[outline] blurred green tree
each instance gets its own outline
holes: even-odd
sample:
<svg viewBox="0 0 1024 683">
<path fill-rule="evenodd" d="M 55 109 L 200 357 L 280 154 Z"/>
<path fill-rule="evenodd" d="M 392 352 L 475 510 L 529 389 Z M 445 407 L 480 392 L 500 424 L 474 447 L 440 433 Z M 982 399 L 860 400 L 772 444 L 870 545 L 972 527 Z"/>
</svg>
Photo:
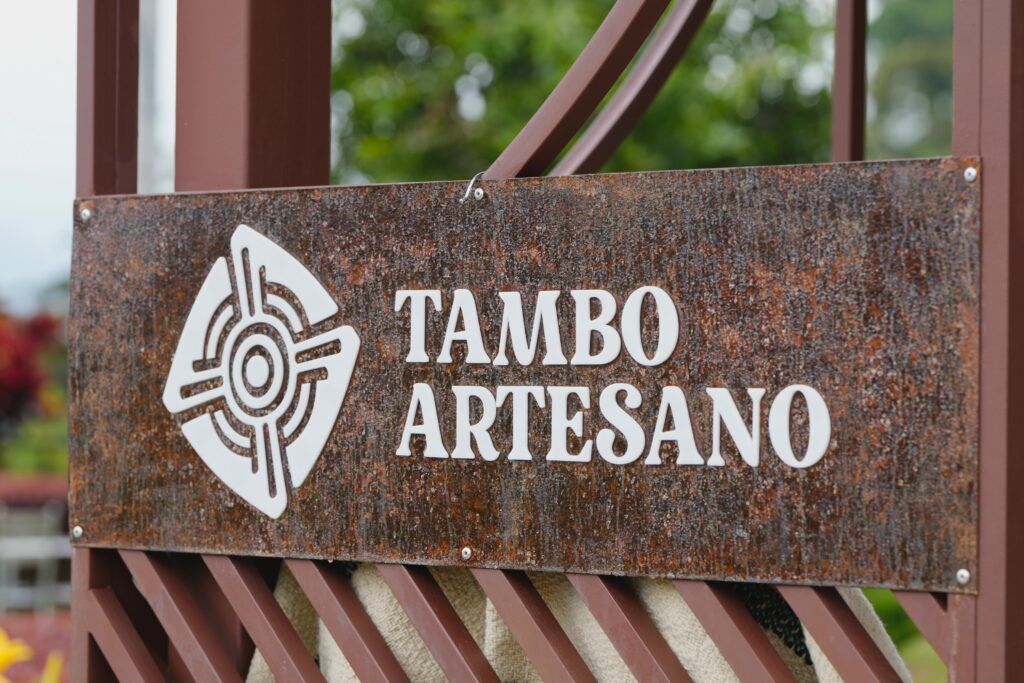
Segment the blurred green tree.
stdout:
<svg viewBox="0 0 1024 683">
<path fill-rule="evenodd" d="M 949 154 L 951 149 L 953 4 L 951 0 L 924 3 L 920 0 L 887 0 L 879 5 L 878 15 L 871 25 L 869 35 L 870 94 L 867 151 L 870 158 L 931 156 Z"/>
<path fill-rule="evenodd" d="M 335 182 L 390 182 L 470 177 L 495 159 L 564 74 L 612 5 L 612 0 L 520 0 L 515 3 L 467 3 L 460 0 L 334 0 L 333 143 Z M 719 0 L 685 57 L 643 119 L 604 170 L 618 171 L 810 162 L 828 160 L 833 7 L 832 0 Z M 869 46 L 870 84 L 868 158 L 948 154 L 950 129 L 952 1 L 877 0 L 873 3 Z"/>
<path fill-rule="evenodd" d="M 487 167 L 513 137 L 566 71 L 610 8 L 612 0 L 520 0 L 515 3 L 467 3 L 460 0 L 336 0 L 335 5 L 335 57 L 333 75 L 334 171 L 337 182 L 387 182 L 468 177 Z M 610 163 L 607 170 L 665 169 L 826 160 L 828 151 L 831 7 L 799 0 L 721 0 L 715 7 L 685 58 L 639 126 Z"/>
</svg>

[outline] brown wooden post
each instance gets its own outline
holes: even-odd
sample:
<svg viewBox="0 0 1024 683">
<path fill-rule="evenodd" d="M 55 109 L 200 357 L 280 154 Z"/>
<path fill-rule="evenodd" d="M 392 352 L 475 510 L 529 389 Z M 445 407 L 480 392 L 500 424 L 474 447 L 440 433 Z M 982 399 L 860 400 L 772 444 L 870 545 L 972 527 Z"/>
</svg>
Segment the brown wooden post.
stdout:
<svg viewBox="0 0 1024 683">
<path fill-rule="evenodd" d="M 305 0 L 283 3 L 272 0 L 180 0 L 178 7 L 177 95 L 175 188 L 180 191 L 276 187 L 326 184 L 329 180 L 331 13 L 329 0 Z"/>
<path fill-rule="evenodd" d="M 329 0 L 304 0 L 284 4 L 268 0 L 178 0 L 175 183 L 176 191 L 200 191 L 328 184 L 329 180 L 330 128 L 331 10 Z M 215 624 L 240 672 L 245 674 L 254 645 L 229 603 L 199 563 L 182 563 L 178 570 L 190 574 L 190 586 L 200 594 L 209 619 Z M 172 650 L 169 663 L 173 673 L 183 679 L 189 678 L 177 653 Z"/>
<path fill-rule="evenodd" d="M 138 51 L 139 10 L 138 0 L 80 0 L 78 7 L 77 50 L 77 108 L 76 195 L 85 196 L 135 192 L 137 169 Z M 112 560 L 109 554 L 77 547 L 72 554 L 72 635 L 69 657 L 69 669 L 74 681 L 109 681 L 114 675 L 90 630 L 89 596 L 92 590 L 111 586 Z"/>
<path fill-rule="evenodd" d="M 1024 19 L 1024 8 L 1015 0 L 958 0 L 955 4 L 954 39 L 954 89 L 953 154 L 982 156 L 982 166 L 977 182 L 982 182 L 981 326 L 979 501 L 979 566 L 966 568 L 978 578 L 978 599 L 962 598 L 950 602 L 953 618 L 951 675 L 956 680 L 1014 680 L 1024 668 L 1024 549 L 1017 536 L 1024 525 L 1024 504 L 1019 493 L 1024 482 L 1024 453 L 1010 434 L 1024 419 L 1024 398 L 1013 391 L 1024 379 L 1024 265 Z"/>
<path fill-rule="evenodd" d="M 835 161 L 854 161 L 863 159 L 864 153 L 865 104 L 866 90 L 866 62 L 867 0 L 837 0 L 835 26 L 835 55 L 832 97 L 832 136 L 831 159 Z"/>
<path fill-rule="evenodd" d="M 138 0 L 80 0 L 77 32 L 78 36 L 76 194 L 80 196 L 132 193 L 136 192 L 137 159 L 138 68 L 139 12 Z"/>
</svg>

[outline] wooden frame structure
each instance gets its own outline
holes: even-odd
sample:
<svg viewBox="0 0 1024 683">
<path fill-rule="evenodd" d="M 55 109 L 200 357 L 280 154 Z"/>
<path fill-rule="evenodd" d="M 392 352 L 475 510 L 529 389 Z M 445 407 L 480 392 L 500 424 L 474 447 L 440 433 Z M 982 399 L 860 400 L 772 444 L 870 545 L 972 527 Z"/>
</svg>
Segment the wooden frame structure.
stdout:
<svg viewBox="0 0 1024 683">
<path fill-rule="evenodd" d="M 1016 452 L 1010 429 L 1024 417 L 1024 402 L 1011 391 L 1024 374 L 1024 356 L 1014 352 L 1024 339 L 1024 11 L 1014 0 L 955 0 L 953 154 L 983 158 L 980 492 L 980 553 L 977 596 L 898 592 L 897 598 L 958 681 L 1008 681 L 1024 667 L 1024 548 L 1011 535 L 1024 524 L 1024 502 L 1012 494 L 1024 480 L 1024 460 Z M 330 0 L 277 3 L 260 0 L 178 0 L 176 189 L 181 190 L 280 187 L 329 183 Z M 268 582 L 280 563 L 263 559 L 75 548 L 73 563 L 73 639 L 70 663 L 73 680 L 241 680 L 257 647 L 279 680 L 318 680 L 323 678 L 276 601 Z M 555 90 L 486 173 L 487 178 L 596 172 L 631 130 L 678 62 L 712 4 L 707 0 L 632 0 L 618 0 L 596 34 Z M 139 0 L 79 0 L 78 196 L 136 192 Z M 472 573 L 544 680 L 593 680 L 593 675 L 524 573 L 475 568 Z M 497 680 L 494 672 L 430 573 L 423 566 L 379 565 L 379 570 L 442 669 L 451 680 Z M 287 565 L 362 680 L 407 680 L 404 673 L 343 576 L 325 563 L 286 559 Z M 638 680 L 688 680 L 688 675 L 634 595 L 613 577 L 570 575 L 570 581 Z M 741 680 L 792 680 L 792 676 L 731 586 L 709 582 L 677 580 L 676 586 Z M 894 680 L 897 675 L 833 587 L 783 586 L 778 589 L 845 680 Z M 837 0 L 832 157 L 836 161 L 859 160 L 864 146 L 866 0 Z M 665 11 L 669 11 L 613 96 L 557 164 L 555 159 L 591 116 L 639 51 Z"/>
</svg>

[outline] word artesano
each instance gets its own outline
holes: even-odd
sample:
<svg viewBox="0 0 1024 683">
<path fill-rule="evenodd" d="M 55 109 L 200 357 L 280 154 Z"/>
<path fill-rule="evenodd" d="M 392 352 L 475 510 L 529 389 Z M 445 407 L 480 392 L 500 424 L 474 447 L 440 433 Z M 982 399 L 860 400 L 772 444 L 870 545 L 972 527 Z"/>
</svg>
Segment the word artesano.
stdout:
<svg viewBox="0 0 1024 683">
<path fill-rule="evenodd" d="M 662 386 L 657 418 L 649 434 L 629 411 L 641 408 L 641 391 L 629 383 L 611 383 L 598 393 L 597 405 L 607 425 L 574 452 L 569 449 L 568 433 L 583 438 L 583 411 L 591 409 L 591 387 L 582 386 L 499 385 L 493 389 L 477 385 L 451 386 L 456 405 L 454 446 L 449 453 L 442 438 L 433 387 L 417 382 L 413 388 L 397 456 L 411 456 L 411 437 L 423 436 L 425 458 L 444 458 L 497 460 L 501 455 L 489 434 L 499 409 L 509 405 L 512 427 L 508 460 L 534 460 L 529 447 L 529 416 L 532 404 L 550 412 L 550 446 L 543 458 L 557 462 L 590 462 L 596 454 L 611 464 L 627 465 L 643 457 L 646 465 L 662 465 L 662 446 L 674 442 L 678 452 L 676 465 L 725 465 L 721 450 L 723 426 L 745 463 L 756 467 L 760 462 L 762 388 L 745 389 L 751 403 L 751 422 L 747 426 L 729 389 L 718 387 L 704 389 L 712 402 L 712 450 L 707 460 L 697 450 L 685 392 L 678 386 Z M 626 298 L 616 325 L 617 299 L 605 289 L 570 290 L 575 313 L 574 342 L 570 357 L 563 347 L 558 308 L 559 291 L 541 291 L 537 295 L 529 328 L 520 292 L 499 292 L 503 310 L 496 355 L 490 356 L 485 345 L 474 295 L 466 288 L 452 292 L 442 344 L 433 361 L 442 364 L 452 363 L 452 348 L 457 343 L 466 344 L 465 363 L 506 366 L 513 362 L 526 367 L 534 364 L 543 341 L 542 366 L 599 366 L 609 364 L 624 352 L 642 367 L 665 364 L 677 346 L 680 328 L 677 307 L 669 294 L 661 288 L 649 286 L 636 289 Z M 803 384 L 791 384 L 775 395 L 768 412 L 768 434 L 774 454 L 792 468 L 807 468 L 821 460 L 829 446 L 831 431 L 829 411 L 818 390 Z M 441 290 L 398 290 L 394 302 L 396 314 L 409 307 L 408 363 L 431 363 L 426 346 L 426 322 L 430 306 L 436 314 L 442 311 Z M 791 413 L 796 395 L 801 394 L 807 414 L 808 434 L 804 454 L 795 454 L 791 438 Z M 658 338 L 645 345 L 641 322 L 644 303 L 652 304 L 657 320 Z M 626 447 L 617 452 L 614 446 L 617 431 Z"/>
</svg>

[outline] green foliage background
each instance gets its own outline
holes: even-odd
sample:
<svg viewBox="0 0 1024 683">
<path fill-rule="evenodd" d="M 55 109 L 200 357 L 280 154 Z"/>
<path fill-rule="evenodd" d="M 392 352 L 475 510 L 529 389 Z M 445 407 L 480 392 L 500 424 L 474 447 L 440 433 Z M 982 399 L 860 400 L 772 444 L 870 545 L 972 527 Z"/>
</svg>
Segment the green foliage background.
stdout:
<svg viewBox="0 0 1024 683">
<path fill-rule="evenodd" d="M 511 140 L 566 71 L 610 8 L 613 0 L 520 0 L 502 3 L 454 0 L 335 0 L 335 63 L 333 73 L 334 176 L 336 182 L 389 182 L 469 177 L 487 166 Z M 621 171 L 826 161 L 828 157 L 833 6 L 829 0 L 718 0 L 687 54 L 643 120 L 604 170 Z M 875 158 L 943 154 L 949 150 L 952 1 L 882 0 L 873 3 L 869 46 L 870 84 L 868 154 Z"/>
</svg>

